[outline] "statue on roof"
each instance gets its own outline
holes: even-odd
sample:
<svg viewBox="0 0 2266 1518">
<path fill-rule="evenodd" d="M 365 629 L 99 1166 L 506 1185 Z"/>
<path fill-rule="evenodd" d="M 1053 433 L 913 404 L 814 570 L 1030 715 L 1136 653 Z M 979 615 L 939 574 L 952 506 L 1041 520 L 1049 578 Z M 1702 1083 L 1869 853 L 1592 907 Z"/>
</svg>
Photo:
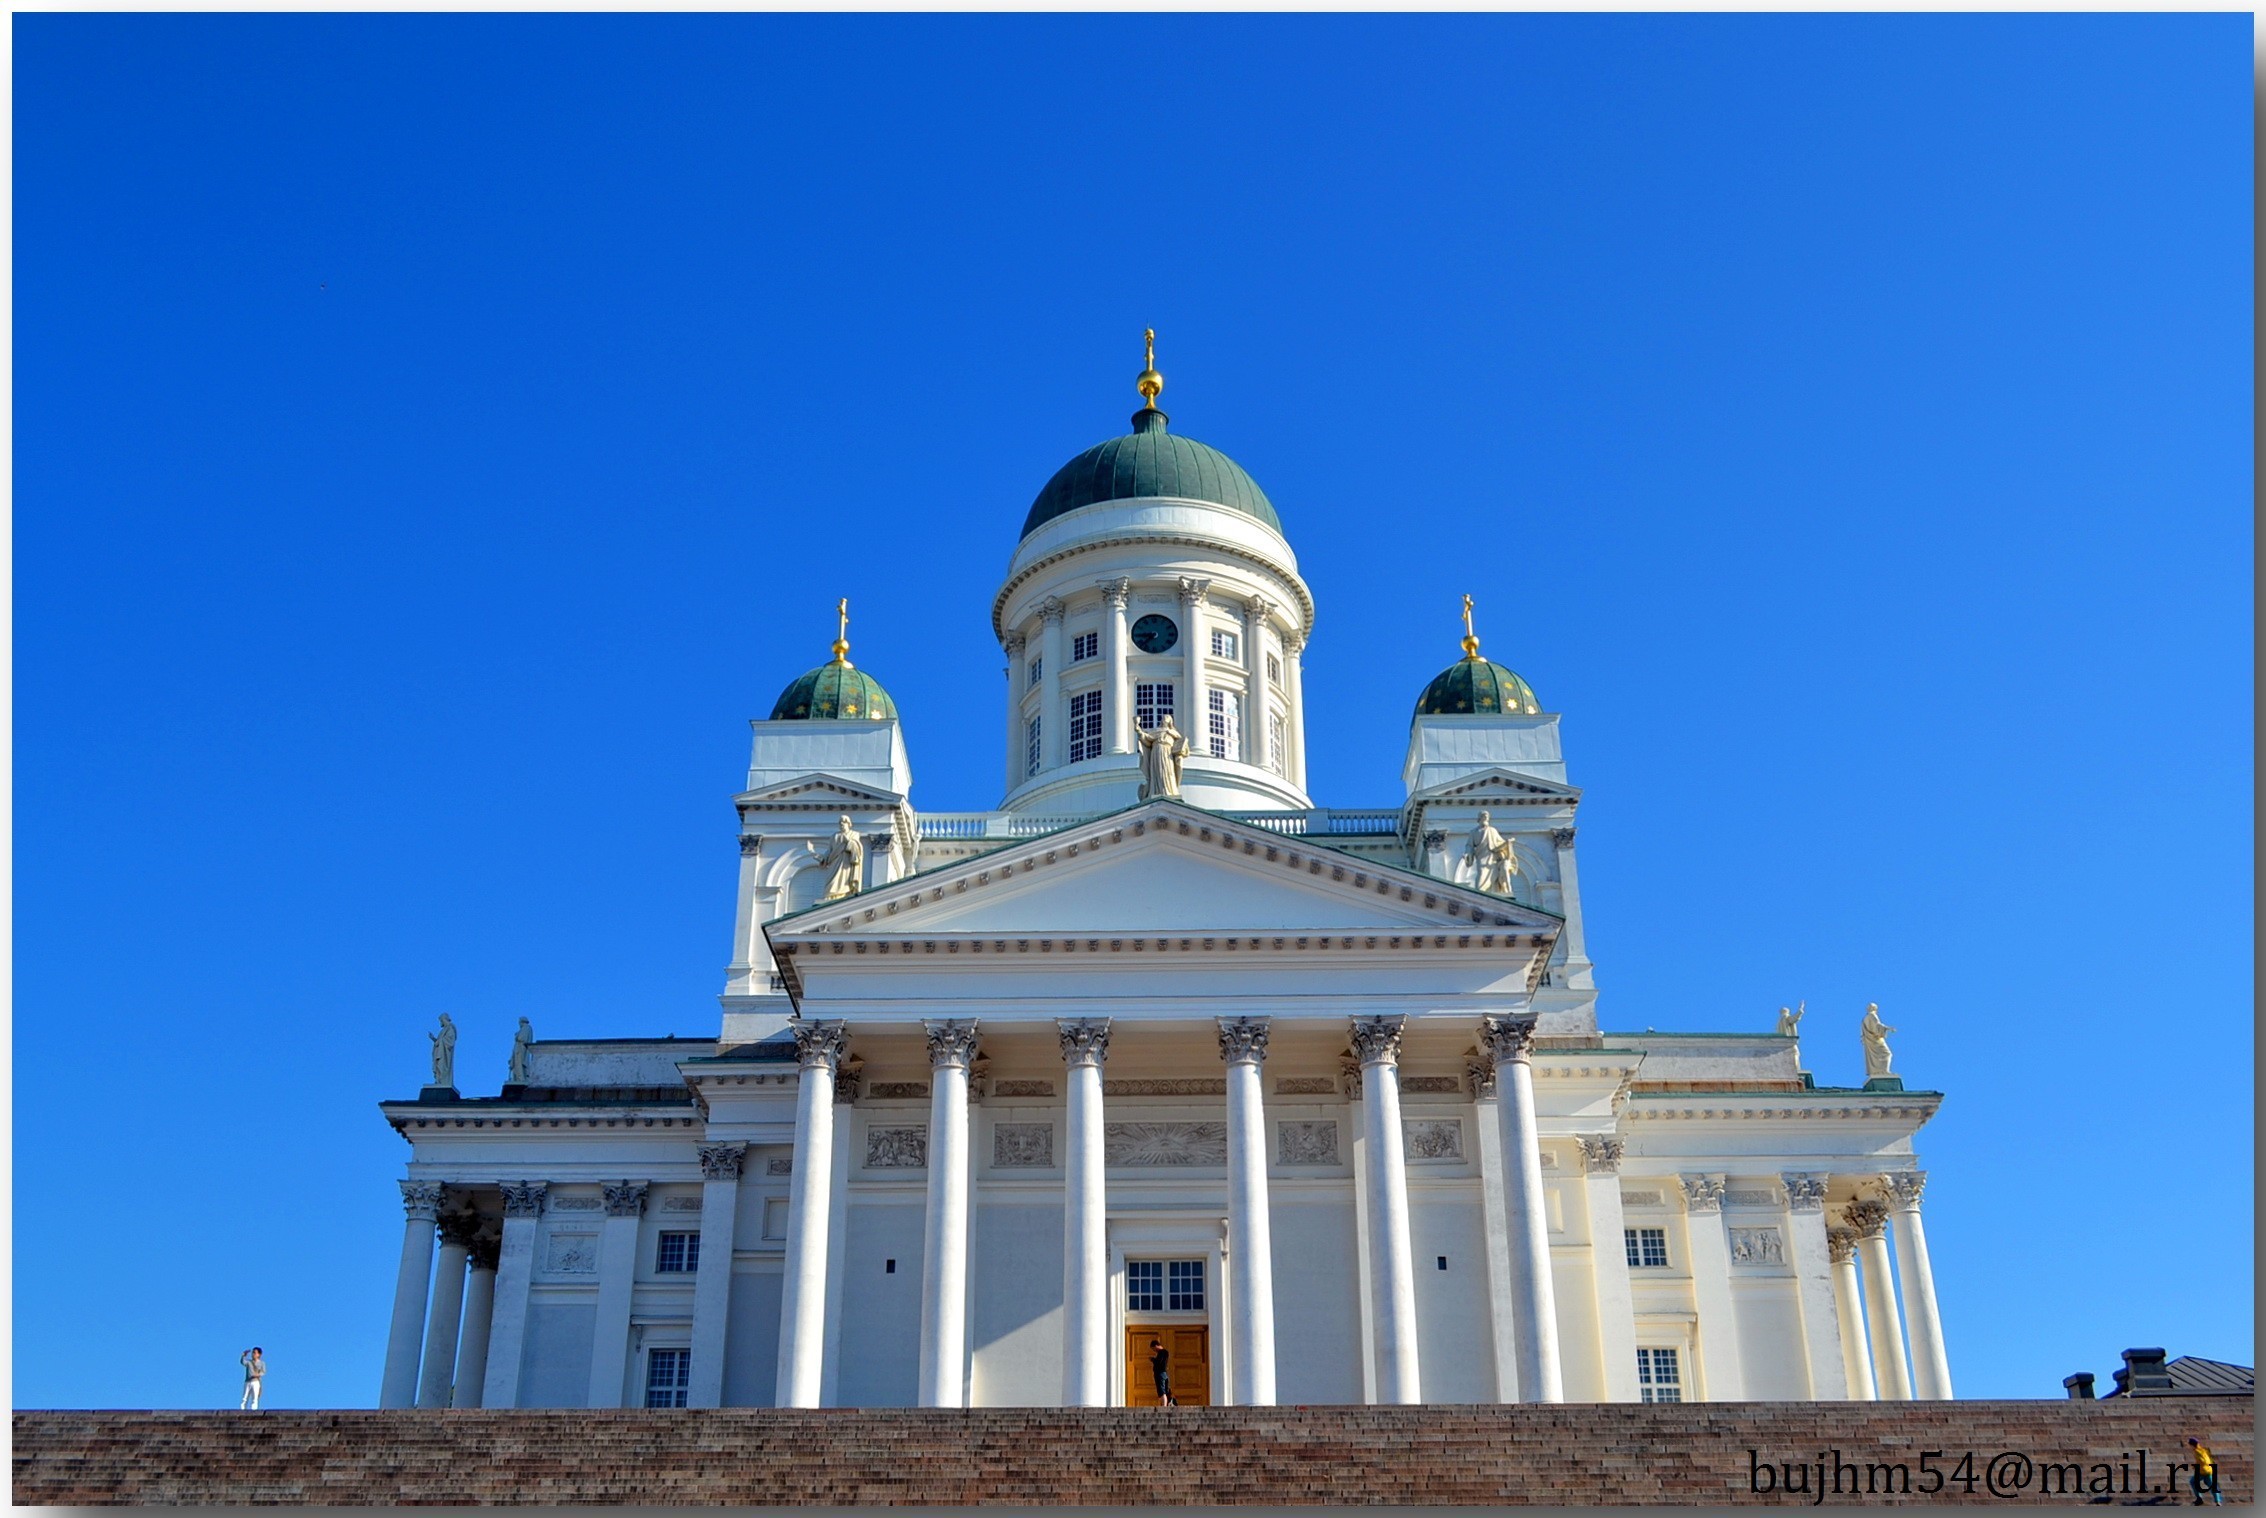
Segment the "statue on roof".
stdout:
<svg viewBox="0 0 2266 1518">
<path fill-rule="evenodd" d="M 524 1016 L 519 1019 L 512 1045 L 507 1072 L 508 1083 L 525 1085 L 529 1080 L 530 1051 L 533 1040 L 530 1020 Z"/>
<path fill-rule="evenodd" d="M 1796 1009 L 1790 1010 L 1782 1006 L 1780 1010 L 1776 1032 L 1781 1037 L 1798 1037 L 1798 1025 L 1806 1012 L 1806 999 Z"/>
<path fill-rule="evenodd" d="M 820 898 L 821 903 L 845 899 L 861 891 L 865 846 L 855 831 L 851 818 L 845 814 L 839 817 L 837 832 L 830 841 L 828 849 L 817 862 L 819 868 L 830 872 L 826 887 Z"/>
<path fill-rule="evenodd" d="M 1868 1006 L 1860 1027 L 1868 1079 L 1890 1076 L 1891 1054 L 1885 1036 L 1897 1032 L 1896 1028 L 1886 1024 L 1879 1018 L 1877 1003 Z"/>
<path fill-rule="evenodd" d="M 1492 825 L 1490 812 L 1484 810 L 1479 813 L 1478 824 L 1470 834 L 1467 853 L 1473 864 L 1475 888 L 1481 892 L 1507 896 L 1513 893 L 1513 878 L 1519 873 L 1513 844 Z"/>
<path fill-rule="evenodd" d="M 1166 712 L 1155 730 L 1137 730 L 1141 751 L 1138 799 L 1147 800 L 1163 797 L 1179 798 L 1183 760 L 1189 752 L 1189 742 L 1176 728 L 1171 713 Z"/>
<path fill-rule="evenodd" d="M 428 1035 L 431 1045 L 431 1086 L 453 1088 L 453 1063 L 457 1034 L 456 1027 L 449 1015 L 443 1011 L 439 1018 L 439 1030 Z"/>
</svg>

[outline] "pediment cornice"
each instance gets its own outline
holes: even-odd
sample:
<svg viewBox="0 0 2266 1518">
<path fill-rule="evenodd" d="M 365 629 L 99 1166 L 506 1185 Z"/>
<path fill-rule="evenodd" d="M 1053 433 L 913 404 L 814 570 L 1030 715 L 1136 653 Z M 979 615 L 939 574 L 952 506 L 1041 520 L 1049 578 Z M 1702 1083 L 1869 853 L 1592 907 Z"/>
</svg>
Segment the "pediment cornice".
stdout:
<svg viewBox="0 0 2266 1518">
<path fill-rule="evenodd" d="M 868 807 L 895 808 L 905 805 L 905 798 L 896 793 L 865 786 L 823 773 L 814 773 L 742 793 L 734 799 L 742 814 L 754 811 L 785 811 L 832 807 L 847 803 Z"/>
<path fill-rule="evenodd" d="M 1493 768 L 1414 793 L 1410 800 L 1411 809 L 1434 803 L 1451 804 L 1486 803 L 1507 806 L 1552 806 L 1577 804 L 1583 794 L 1579 788 L 1502 768 Z"/>
</svg>

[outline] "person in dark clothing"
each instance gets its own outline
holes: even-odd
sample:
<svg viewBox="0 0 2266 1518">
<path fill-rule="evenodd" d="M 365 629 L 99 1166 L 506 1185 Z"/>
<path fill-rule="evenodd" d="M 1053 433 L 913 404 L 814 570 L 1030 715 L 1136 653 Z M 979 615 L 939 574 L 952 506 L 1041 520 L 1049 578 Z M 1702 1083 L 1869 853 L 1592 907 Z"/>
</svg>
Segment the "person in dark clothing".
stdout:
<svg viewBox="0 0 2266 1518">
<path fill-rule="evenodd" d="M 1170 1384 L 1170 1354 L 1160 1339 L 1152 1338 L 1149 1357 L 1160 1406 L 1175 1406 Z"/>
</svg>

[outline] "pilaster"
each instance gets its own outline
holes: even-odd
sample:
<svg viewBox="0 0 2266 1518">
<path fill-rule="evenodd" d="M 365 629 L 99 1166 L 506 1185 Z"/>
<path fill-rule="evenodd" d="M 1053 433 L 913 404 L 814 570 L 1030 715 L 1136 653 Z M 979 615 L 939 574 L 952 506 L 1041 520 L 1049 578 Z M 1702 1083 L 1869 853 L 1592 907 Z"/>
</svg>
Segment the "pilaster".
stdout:
<svg viewBox="0 0 2266 1518">
<path fill-rule="evenodd" d="M 1795 1172 L 1781 1175 L 1787 1201 L 1788 1260 L 1795 1273 L 1810 1393 L 1814 1400 L 1848 1400 L 1850 1394 L 1842 1348 L 1839 1312 L 1836 1302 L 1824 1206 L 1828 1178 L 1820 1174 Z"/>
<path fill-rule="evenodd" d="M 1698 1323 L 1698 1353 L 1706 1401 L 1734 1401 L 1746 1398 L 1736 1304 L 1731 1292 L 1729 1244 L 1720 1210 L 1726 1185 L 1721 1175 L 1686 1174 L 1678 1177 L 1686 1202 L 1686 1238 Z"/>
</svg>

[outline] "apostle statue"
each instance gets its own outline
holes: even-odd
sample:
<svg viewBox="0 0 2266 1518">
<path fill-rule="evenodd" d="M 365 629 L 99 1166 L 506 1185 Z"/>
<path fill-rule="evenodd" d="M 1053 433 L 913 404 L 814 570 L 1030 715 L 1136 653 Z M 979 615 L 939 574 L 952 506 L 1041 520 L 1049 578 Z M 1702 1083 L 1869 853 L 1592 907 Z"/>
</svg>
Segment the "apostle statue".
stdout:
<svg viewBox="0 0 2266 1518">
<path fill-rule="evenodd" d="M 1482 892 L 1507 896 L 1513 892 L 1513 878 L 1518 872 L 1514 849 L 1510 841 L 1492 826 L 1490 812 L 1482 810 L 1479 814 L 1478 824 L 1470 835 L 1467 853 L 1473 864 L 1475 888 Z"/>
<path fill-rule="evenodd" d="M 518 1021 L 509 1058 L 507 1080 L 514 1084 L 526 1084 L 529 1079 L 530 1050 L 533 1040 L 530 1020 L 523 1016 Z"/>
<path fill-rule="evenodd" d="M 821 902 L 839 901 L 857 893 L 862 889 L 862 875 L 865 850 L 863 842 L 855 832 L 851 818 L 846 814 L 839 817 L 837 830 L 825 852 L 818 861 L 818 867 L 830 872 L 825 890 L 819 898 Z"/>
<path fill-rule="evenodd" d="M 1155 730 L 1137 730 L 1141 751 L 1138 799 L 1147 800 L 1162 797 L 1179 798 L 1183 762 L 1189 751 L 1188 741 L 1176 728 L 1172 716 L 1168 711 Z"/>
<path fill-rule="evenodd" d="M 431 1045 L 431 1086 L 453 1088 L 453 1064 L 457 1033 L 456 1027 L 448 1014 L 444 1012 L 439 1016 L 440 1030 L 428 1035 Z"/>
<path fill-rule="evenodd" d="M 1806 1012 L 1806 999 L 1794 1011 L 1781 1007 L 1776 1031 L 1778 1036 L 1791 1038 L 1798 1036 L 1798 1025 Z"/>
<path fill-rule="evenodd" d="M 1886 1041 L 1886 1035 L 1896 1032 L 1896 1028 L 1885 1024 L 1879 1017 L 1877 1004 L 1869 1004 L 1860 1028 L 1868 1079 L 1886 1077 L 1890 1075 L 1891 1053 Z"/>
</svg>

